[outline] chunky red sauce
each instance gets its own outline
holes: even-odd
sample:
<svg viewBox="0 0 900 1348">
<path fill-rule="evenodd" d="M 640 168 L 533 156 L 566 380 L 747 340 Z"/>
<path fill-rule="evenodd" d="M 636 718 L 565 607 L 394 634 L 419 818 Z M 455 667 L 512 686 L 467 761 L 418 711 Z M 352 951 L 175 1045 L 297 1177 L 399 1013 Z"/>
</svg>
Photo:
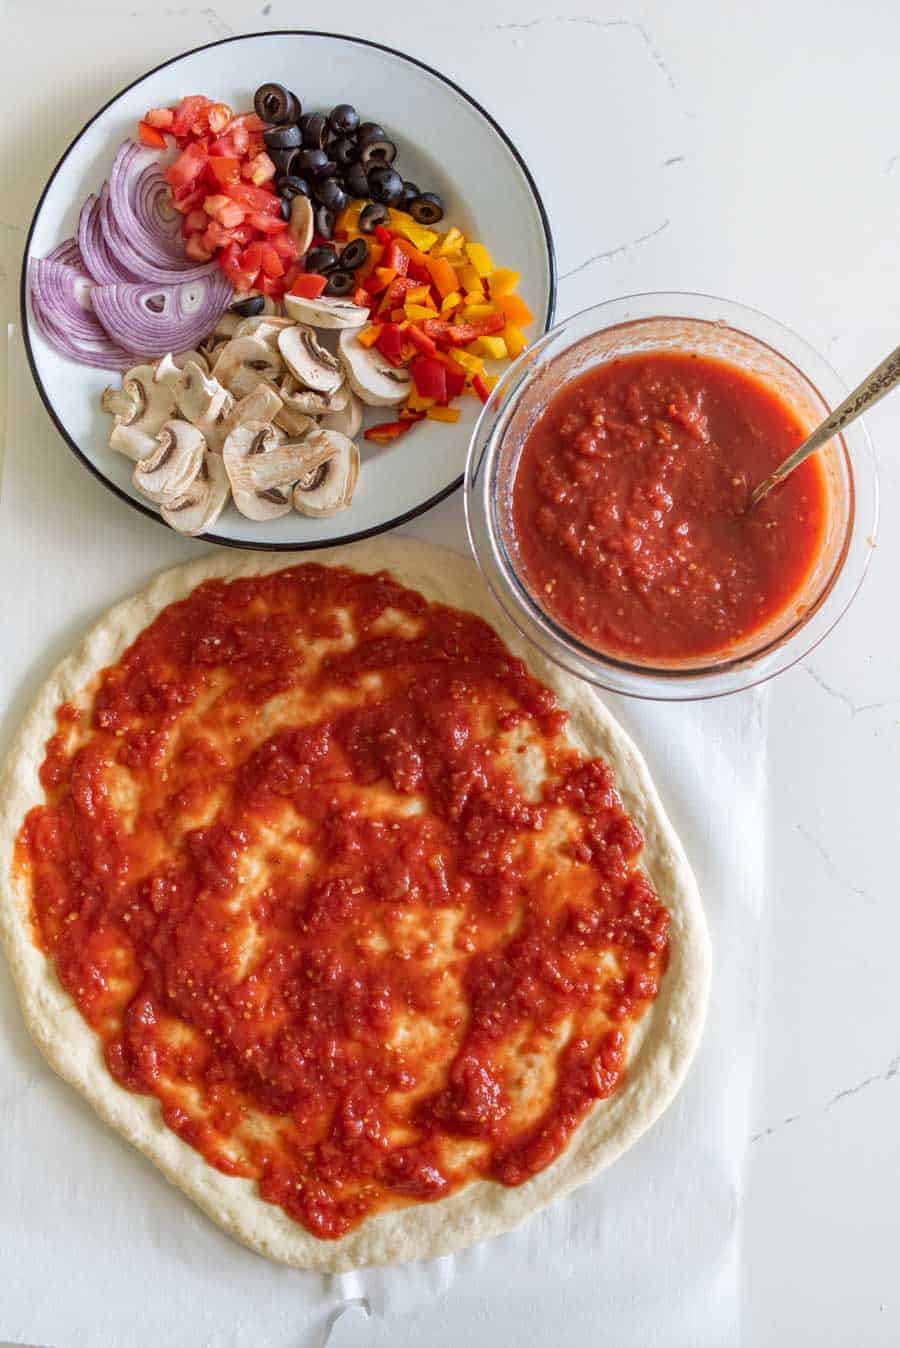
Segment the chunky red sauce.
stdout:
<svg viewBox="0 0 900 1348">
<path fill-rule="evenodd" d="M 751 490 L 805 439 L 805 429 L 791 410 L 768 386 L 735 367 L 709 358 L 669 353 L 621 358 L 595 367 L 557 392 L 526 437 L 514 484 L 512 526 L 523 577 L 543 608 L 588 645 L 640 661 L 687 659 L 721 652 L 764 626 L 796 598 L 819 553 L 826 523 L 826 496 L 821 466 L 809 459 L 753 511 L 746 509 Z"/>
<path fill-rule="evenodd" d="M 517 1186 L 557 1157 L 594 1102 L 612 1093 L 623 1075 L 630 1031 L 655 996 L 667 961 L 669 913 L 637 866 L 643 838 L 624 813 L 607 767 L 572 750 L 563 733 L 565 714 L 486 624 L 470 614 L 428 603 L 384 574 L 372 577 L 309 564 L 256 579 L 207 583 L 160 615 L 80 704 L 63 706 L 40 773 L 47 801 L 30 812 L 18 838 L 17 865 L 30 886 L 35 937 L 102 1044 L 109 1071 L 124 1088 L 158 1097 L 167 1125 L 223 1172 L 257 1179 L 260 1194 L 321 1238 L 337 1238 L 373 1212 L 417 1200 L 437 1200 L 477 1176 Z M 518 770 L 538 748 L 545 761 L 536 783 Z"/>
</svg>

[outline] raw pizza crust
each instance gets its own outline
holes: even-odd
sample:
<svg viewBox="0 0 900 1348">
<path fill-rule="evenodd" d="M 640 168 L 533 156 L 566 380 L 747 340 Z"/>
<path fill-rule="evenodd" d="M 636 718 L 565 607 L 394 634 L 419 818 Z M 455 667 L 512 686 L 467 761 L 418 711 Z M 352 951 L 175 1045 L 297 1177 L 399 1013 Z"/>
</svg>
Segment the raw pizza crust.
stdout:
<svg viewBox="0 0 900 1348">
<path fill-rule="evenodd" d="M 216 1222 L 256 1252 L 294 1266 L 334 1271 L 439 1256 L 508 1230 L 606 1167 L 636 1141 L 670 1103 L 686 1073 L 703 1028 L 710 975 L 709 937 L 696 883 L 680 842 L 665 814 L 642 757 L 590 687 L 553 666 L 529 648 L 490 596 L 474 564 L 454 553 L 412 540 L 390 537 L 338 549 L 303 554 L 217 553 L 159 575 L 146 591 L 114 607 L 46 682 L 22 725 L 0 779 L 0 926 L 29 1030 L 54 1069 L 85 1096 L 102 1118 L 142 1151 Z M 31 940 L 27 888 L 12 878 L 13 845 L 26 812 L 44 799 L 38 773 L 60 704 L 75 697 L 101 669 L 115 662 L 159 612 L 209 578 L 229 579 L 277 571 L 304 561 L 349 566 L 361 571 L 389 570 L 397 580 L 430 599 L 472 611 L 486 619 L 570 711 L 570 737 L 586 754 L 603 757 L 612 767 L 625 808 L 644 834 L 643 867 L 671 910 L 670 962 L 659 996 L 633 1033 L 626 1078 L 612 1097 L 597 1102 L 557 1161 L 518 1188 L 478 1180 L 447 1198 L 374 1215 L 338 1241 L 318 1240 L 276 1206 L 259 1199 L 255 1181 L 222 1175 L 163 1123 L 157 1100 L 126 1091 L 108 1074 L 97 1039 L 58 980 L 52 964 Z"/>
</svg>

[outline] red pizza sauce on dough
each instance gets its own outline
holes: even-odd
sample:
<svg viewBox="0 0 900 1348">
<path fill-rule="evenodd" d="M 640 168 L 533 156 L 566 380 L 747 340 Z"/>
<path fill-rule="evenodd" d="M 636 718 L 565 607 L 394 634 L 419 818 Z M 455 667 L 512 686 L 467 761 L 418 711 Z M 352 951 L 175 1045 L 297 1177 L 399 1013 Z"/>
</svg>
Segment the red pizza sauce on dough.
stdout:
<svg viewBox="0 0 900 1348">
<path fill-rule="evenodd" d="M 30 811 L 18 838 L 17 867 L 30 889 L 34 935 L 102 1046 L 109 1072 L 122 1087 L 158 1098 L 166 1124 L 222 1172 L 256 1179 L 260 1194 L 320 1238 L 338 1238 L 373 1212 L 440 1198 L 478 1177 L 517 1186 L 558 1157 L 596 1100 L 609 1096 L 623 1078 L 631 1030 L 656 996 L 667 962 L 669 912 L 638 865 L 643 838 L 624 811 L 607 764 L 574 751 L 563 733 L 566 715 L 487 624 L 471 614 L 428 602 L 389 577 L 307 564 L 257 578 L 206 583 L 162 613 L 84 695 L 62 709 L 40 773 L 46 801 Z"/>
<path fill-rule="evenodd" d="M 747 508 L 750 493 L 807 435 L 792 409 L 767 385 L 731 364 L 688 354 L 658 353 L 620 358 L 597 366 L 559 389 L 526 436 L 513 488 L 512 527 L 521 574 L 543 609 L 592 647 L 639 662 L 687 659 L 722 653 L 781 614 L 797 596 L 822 549 L 828 506 L 822 468 L 813 457 L 750 512 Z"/>
</svg>

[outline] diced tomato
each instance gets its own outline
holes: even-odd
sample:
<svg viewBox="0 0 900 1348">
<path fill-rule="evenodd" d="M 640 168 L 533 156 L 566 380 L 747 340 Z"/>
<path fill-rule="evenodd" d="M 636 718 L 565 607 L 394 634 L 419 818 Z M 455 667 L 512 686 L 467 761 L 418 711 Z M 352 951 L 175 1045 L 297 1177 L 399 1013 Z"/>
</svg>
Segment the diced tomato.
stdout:
<svg viewBox="0 0 900 1348">
<path fill-rule="evenodd" d="M 268 277 L 264 273 L 260 273 L 256 280 L 255 288 L 259 289 L 265 294 L 274 297 L 280 297 L 284 292 L 284 284 L 283 279 Z"/>
<path fill-rule="evenodd" d="M 284 232 L 288 229 L 288 222 L 282 218 L 256 211 L 250 211 L 247 216 L 248 222 L 261 232 L 268 235 Z"/>
<path fill-rule="evenodd" d="M 184 136 L 192 132 L 195 126 L 201 126 L 201 135 L 205 120 L 205 113 L 213 101 L 204 96 L 196 95 L 183 98 L 174 113 L 171 129 L 176 136 Z"/>
<path fill-rule="evenodd" d="M 194 233 L 187 238 L 185 245 L 185 252 L 188 257 L 199 262 L 205 262 L 210 260 L 212 256 L 212 251 L 206 251 L 202 241 L 202 235 L 198 233 Z"/>
<path fill-rule="evenodd" d="M 222 251 L 219 255 L 219 263 L 228 278 L 236 290 L 245 291 L 251 288 L 256 275 L 256 271 L 250 272 L 243 266 L 243 254 L 236 242 L 232 241 Z"/>
<path fill-rule="evenodd" d="M 228 139 L 233 147 L 233 152 L 242 157 L 247 155 L 250 145 L 250 133 L 247 127 L 240 122 L 236 120 L 225 129 L 224 138 Z"/>
<path fill-rule="evenodd" d="M 245 181 L 226 185 L 224 191 L 233 199 L 251 210 L 280 216 L 281 206 L 280 198 L 272 191 L 257 187 Z"/>
<path fill-rule="evenodd" d="M 207 109 L 207 124 L 210 131 L 216 135 L 221 133 L 233 119 L 232 109 L 224 103 L 214 103 Z"/>
<path fill-rule="evenodd" d="M 419 356 L 411 361 L 410 370 L 418 393 L 421 397 L 432 398 L 438 402 L 446 402 L 448 395 L 445 366 L 433 357 Z"/>
<path fill-rule="evenodd" d="M 282 277 L 285 270 L 282 260 L 271 244 L 266 242 L 262 244 L 261 261 L 262 272 L 270 278 L 275 279 Z"/>
<path fill-rule="evenodd" d="M 241 170 L 242 177 L 250 180 L 254 185 L 259 186 L 274 179 L 277 170 L 275 164 L 265 152 L 260 152 L 244 163 Z"/>
<path fill-rule="evenodd" d="M 241 268 L 244 272 L 255 276 L 260 270 L 262 262 L 262 242 L 257 240 L 250 243 L 241 255 Z"/>
<path fill-rule="evenodd" d="M 254 232 L 250 226 L 242 224 L 231 230 L 232 239 L 242 246 L 246 246 L 253 240 Z"/>
<path fill-rule="evenodd" d="M 231 231 L 217 220 L 210 220 L 202 238 L 203 246 L 214 252 L 225 247 L 234 240 Z"/>
<path fill-rule="evenodd" d="M 208 165 L 208 174 L 213 177 L 217 184 L 223 185 L 240 182 L 241 172 L 241 164 L 239 158 L 227 156 L 218 156 L 209 158 Z"/>
<path fill-rule="evenodd" d="M 447 368 L 445 372 L 448 400 L 452 400 L 463 393 L 465 387 L 466 375 L 461 371 L 457 371 Z"/>
<path fill-rule="evenodd" d="M 142 144 L 152 148 L 162 149 L 166 149 L 166 139 L 162 132 L 147 122 L 143 121 L 139 123 L 139 138 Z"/>
<path fill-rule="evenodd" d="M 209 147 L 209 153 L 211 157 L 218 157 L 239 158 L 238 152 L 233 138 L 229 135 L 223 135 L 212 140 Z"/>
<path fill-rule="evenodd" d="M 376 344 L 381 354 L 390 361 L 399 362 L 402 354 L 403 344 L 403 334 L 399 326 L 393 323 L 384 323 L 381 328 Z"/>
<path fill-rule="evenodd" d="M 171 130 L 175 119 L 175 113 L 173 109 L 169 108 L 155 108 L 148 110 L 143 121 L 153 127 L 164 130 Z"/>
<path fill-rule="evenodd" d="M 239 127 L 246 129 L 249 133 L 261 135 L 266 129 L 268 124 L 261 119 L 255 112 L 248 112 L 234 117 L 227 130 Z"/>
<path fill-rule="evenodd" d="M 303 269 L 301 263 L 298 261 L 289 265 L 282 280 L 282 285 L 285 292 L 289 290 L 295 283 L 302 273 Z M 275 239 L 283 238 L 285 236 L 274 236 L 273 241 L 273 246 Z"/>
<path fill-rule="evenodd" d="M 187 188 L 194 183 L 203 171 L 207 161 L 206 151 L 198 144 L 192 144 L 187 147 L 178 158 L 165 172 L 166 179 L 170 186 L 176 191 Z"/>
<path fill-rule="evenodd" d="M 289 293 L 305 298 L 312 299 L 318 298 L 326 288 L 327 279 L 324 275 L 316 273 L 300 273 L 290 286 Z"/>
<path fill-rule="evenodd" d="M 208 225 L 209 218 L 204 210 L 200 209 L 191 212 L 184 218 L 182 227 L 184 235 L 200 231 L 204 231 Z"/>
<path fill-rule="evenodd" d="M 173 192 L 173 206 L 183 214 L 188 214 L 201 208 L 207 193 L 207 189 L 202 186 L 192 190 L 182 189 L 181 193 Z"/>
<path fill-rule="evenodd" d="M 294 239 L 287 231 L 270 237 L 269 241 L 272 247 L 282 261 L 289 263 L 295 261 L 298 256 L 298 248 Z"/>
<path fill-rule="evenodd" d="M 434 356 L 437 351 L 436 343 L 421 330 L 415 323 L 411 323 L 406 331 L 406 336 L 421 354 L 428 356 Z"/>
<path fill-rule="evenodd" d="M 505 326 L 506 319 L 504 314 L 498 313 L 468 322 L 453 323 L 439 319 L 425 320 L 422 326 L 426 334 L 439 344 L 454 346 L 466 345 L 481 336 L 485 336 L 501 332 Z"/>
</svg>

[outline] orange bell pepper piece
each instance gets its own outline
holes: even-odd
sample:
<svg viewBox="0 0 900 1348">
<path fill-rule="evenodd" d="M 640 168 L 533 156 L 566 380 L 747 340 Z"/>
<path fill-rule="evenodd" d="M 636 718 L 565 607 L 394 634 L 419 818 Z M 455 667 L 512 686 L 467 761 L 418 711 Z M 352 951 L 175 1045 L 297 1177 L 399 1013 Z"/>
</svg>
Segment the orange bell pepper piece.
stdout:
<svg viewBox="0 0 900 1348">
<path fill-rule="evenodd" d="M 427 256 L 425 261 L 433 283 L 442 300 L 457 290 L 458 283 L 456 273 L 446 258 Z"/>
<path fill-rule="evenodd" d="M 518 326 L 526 326 L 534 321 L 534 316 L 523 299 L 518 294 L 505 294 L 495 297 L 495 303 L 510 322 Z"/>
</svg>

